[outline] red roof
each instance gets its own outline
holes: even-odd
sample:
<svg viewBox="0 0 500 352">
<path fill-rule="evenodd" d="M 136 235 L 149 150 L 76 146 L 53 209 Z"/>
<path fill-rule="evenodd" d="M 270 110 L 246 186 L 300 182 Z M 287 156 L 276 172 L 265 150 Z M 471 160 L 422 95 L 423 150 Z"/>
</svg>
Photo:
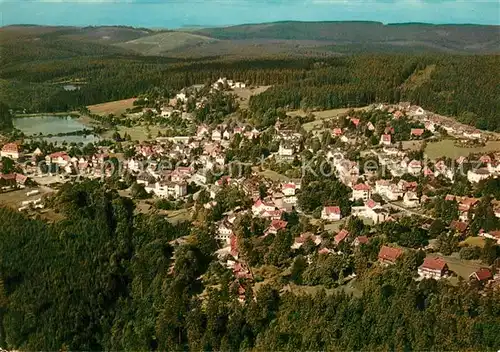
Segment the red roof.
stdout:
<svg viewBox="0 0 500 352">
<path fill-rule="evenodd" d="M 342 135 L 342 130 L 339 128 L 334 128 L 333 130 L 333 134 L 339 136 L 337 135 Z"/>
<path fill-rule="evenodd" d="M 370 189 L 371 189 L 369 185 L 362 183 L 358 184 L 357 183 L 354 187 L 353 185 L 353 190 L 362 191 L 370 191 Z"/>
<path fill-rule="evenodd" d="M 492 274 L 490 270 L 487 268 L 480 268 L 480 269 L 472 273 L 471 276 L 473 276 L 474 275 L 478 281 L 484 281 L 488 280 L 492 278 Z"/>
<path fill-rule="evenodd" d="M 356 118 L 352 118 L 350 119 L 352 123 L 356 126 L 358 126 L 360 121 L 360 119 Z"/>
<path fill-rule="evenodd" d="M 296 185 L 292 183 L 286 183 L 288 184 L 284 184 L 283 187 L 285 189 L 295 189 L 296 187 Z"/>
<path fill-rule="evenodd" d="M 275 229 L 278 230 L 285 229 L 288 223 L 286 221 L 282 220 L 272 220 L 272 221 L 270 226 Z"/>
<path fill-rule="evenodd" d="M 411 135 L 417 136 L 421 136 L 424 132 L 424 129 L 418 128 L 414 128 L 416 129 L 411 129 Z"/>
<path fill-rule="evenodd" d="M 431 270 L 437 270 L 442 271 L 446 269 L 447 267 L 445 260 L 439 257 L 434 258 L 428 257 L 424 258 L 424 262 L 421 266 L 421 268 L 423 268 Z"/>
<path fill-rule="evenodd" d="M 349 232 L 346 230 L 344 229 L 340 231 L 334 238 L 335 243 L 338 244 L 342 242 L 345 238 L 349 236 Z"/>
<path fill-rule="evenodd" d="M 491 161 L 492 161 L 490 156 L 488 155 L 484 155 L 482 156 L 481 156 L 479 160 L 483 163 L 491 163 Z"/>
<path fill-rule="evenodd" d="M 365 207 L 366 206 L 370 208 L 374 208 L 377 204 L 374 200 L 370 199 L 365 203 Z"/>
<path fill-rule="evenodd" d="M 370 241 L 369 240 L 367 236 L 358 236 L 356 239 L 356 241 L 360 244 L 366 244 Z"/>
<path fill-rule="evenodd" d="M 386 246 L 382 246 L 382 247 L 379 252 L 378 259 L 383 260 L 394 262 L 403 254 L 402 250 L 398 248 L 395 248 Z"/>
<path fill-rule="evenodd" d="M 338 206 L 327 206 L 323 208 L 325 209 L 326 214 L 340 214 L 341 212 L 340 207 Z"/>
<path fill-rule="evenodd" d="M 18 153 L 19 151 L 19 146 L 15 143 L 8 143 L 3 146 L 1 151 L 7 153 Z"/>
<path fill-rule="evenodd" d="M 66 152 L 61 151 L 59 152 L 55 152 L 49 155 L 49 156 L 51 159 L 55 159 L 60 157 L 64 159 L 68 156 Z"/>
<path fill-rule="evenodd" d="M 391 142 L 391 135 L 389 134 L 384 134 L 381 136 L 382 140 L 382 141 L 387 142 Z"/>
<path fill-rule="evenodd" d="M 466 231 L 468 227 L 468 223 L 460 221 L 454 220 L 453 220 L 450 225 L 450 228 L 454 230 L 462 233 Z"/>
<path fill-rule="evenodd" d="M 16 174 L 12 174 L 14 173 L 10 174 L 0 174 L 0 178 L 6 180 L 6 181 L 11 180 L 15 180 L 16 178 Z"/>
</svg>

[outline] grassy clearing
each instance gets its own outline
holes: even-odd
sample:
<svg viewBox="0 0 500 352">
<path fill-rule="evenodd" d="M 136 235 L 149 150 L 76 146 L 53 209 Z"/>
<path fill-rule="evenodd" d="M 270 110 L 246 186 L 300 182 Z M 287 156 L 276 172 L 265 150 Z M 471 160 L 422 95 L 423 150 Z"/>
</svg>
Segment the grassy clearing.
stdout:
<svg viewBox="0 0 500 352">
<path fill-rule="evenodd" d="M 402 144 L 403 150 L 414 151 L 419 151 L 423 143 L 423 141 L 419 140 L 414 140 L 412 141 L 403 141 Z"/>
<path fill-rule="evenodd" d="M 485 239 L 481 237 L 469 237 L 460 243 L 461 246 L 465 245 L 472 246 L 476 246 L 482 248 L 483 248 L 485 243 Z"/>
<path fill-rule="evenodd" d="M 176 223 L 184 221 L 187 221 L 191 220 L 191 213 L 189 209 L 178 209 L 180 210 L 176 210 L 166 211 L 168 221 L 175 224 Z"/>
<path fill-rule="evenodd" d="M 92 114 L 102 115 L 106 115 L 110 114 L 119 115 L 125 112 L 127 108 L 133 108 L 133 103 L 137 98 L 130 98 L 128 99 L 114 101 L 98 104 L 88 106 L 88 108 Z"/>
<path fill-rule="evenodd" d="M 340 109 L 335 109 L 320 111 L 313 112 L 316 120 L 314 121 L 303 124 L 303 127 L 306 131 L 310 131 L 321 127 L 324 120 L 330 119 L 337 118 L 342 114 L 347 113 L 352 108 L 338 108 Z M 300 110 L 296 110 L 288 112 L 287 115 L 294 117 L 295 116 L 303 116 L 309 114 L 303 110 L 299 109 Z M 365 107 L 361 108 L 357 108 L 354 110 L 361 110 L 367 108 Z"/>
<path fill-rule="evenodd" d="M 164 131 L 165 129 L 158 126 L 135 126 L 133 127 L 117 126 L 117 129 L 122 138 L 126 133 L 131 136 L 132 141 L 138 141 L 140 142 L 154 139 L 158 136 L 158 131 Z M 107 139 L 111 139 L 114 132 L 114 130 L 108 130 L 101 136 Z M 149 134 L 151 138 L 147 138 Z"/>
<path fill-rule="evenodd" d="M 437 65 L 433 64 L 425 67 L 424 69 L 416 71 L 404 82 L 402 86 L 403 90 L 412 90 L 418 87 L 427 82 L 431 79 L 431 75 L 434 70 L 435 70 L 436 66 Z"/>
<path fill-rule="evenodd" d="M 234 94 L 238 97 L 238 101 L 241 108 L 246 109 L 248 109 L 250 97 L 256 95 L 260 94 L 264 92 L 272 86 L 257 86 L 259 87 L 251 88 L 234 88 L 232 92 Z"/>
<path fill-rule="evenodd" d="M 450 139 L 446 139 L 436 142 L 428 143 L 424 153 L 431 159 L 436 159 L 442 157 L 449 157 L 455 159 L 461 156 L 467 156 L 471 153 L 485 153 L 492 152 L 500 150 L 500 141 L 488 141 L 484 147 L 475 147 L 471 148 L 459 147 L 455 145 L 454 140 Z"/>
<path fill-rule="evenodd" d="M 274 171 L 267 169 L 259 173 L 261 175 L 260 176 L 271 179 L 272 181 L 279 182 L 287 182 L 291 179 L 290 178 L 284 175 L 278 173 Z"/>
</svg>

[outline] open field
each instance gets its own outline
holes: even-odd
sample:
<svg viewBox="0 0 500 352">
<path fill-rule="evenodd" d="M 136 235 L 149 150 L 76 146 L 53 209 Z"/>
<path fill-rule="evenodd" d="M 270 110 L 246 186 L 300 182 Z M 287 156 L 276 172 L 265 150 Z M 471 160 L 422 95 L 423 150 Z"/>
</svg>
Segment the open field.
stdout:
<svg viewBox="0 0 500 352">
<path fill-rule="evenodd" d="M 411 141 L 403 141 L 402 144 L 403 150 L 412 151 L 417 151 L 421 148 L 423 141 L 421 140 L 413 140 Z"/>
<path fill-rule="evenodd" d="M 455 145 L 454 140 L 450 139 L 446 139 L 438 142 L 432 143 L 428 143 L 424 153 L 431 159 L 436 159 L 440 157 L 449 157 L 455 159 L 461 156 L 467 156 L 471 153 L 484 153 L 496 151 L 500 151 L 500 141 L 488 141 L 484 147 L 475 147 L 471 148 L 459 147 Z"/>
<path fill-rule="evenodd" d="M 0 193 L 0 203 L 2 206 L 6 206 L 16 210 L 21 206 L 21 201 L 31 200 L 35 200 L 40 198 L 45 195 L 52 193 L 54 191 L 46 187 L 31 187 L 23 189 L 2 193 Z M 27 196 L 26 193 L 37 189 L 40 193 L 31 196 Z"/>
<path fill-rule="evenodd" d="M 482 248 L 483 248 L 485 243 L 485 239 L 482 237 L 468 237 L 463 241 L 459 244 L 462 245 L 476 246 Z"/>
<path fill-rule="evenodd" d="M 267 169 L 259 173 L 259 175 L 270 179 L 273 181 L 278 181 L 287 182 L 291 179 L 290 178 L 284 175 L 278 173 L 274 171 Z"/>
<path fill-rule="evenodd" d="M 250 97 L 256 95 L 260 94 L 264 92 L 272 86 L 257 86 L 259 87 L 251 88 L 234 88 L 232 92 L 234 94 L 239 97 L 238 101 L 241 108 L 246 109 L 248 108 Z"/>
<path fill-rule="evenodd" d="M 175 224 L 176 223 L 184 221 L 188 221 L 191 220 L 191 211 L 188 209 L 178 209 L 180 210 L 176 210 L 166 211 L 168 221 Z"/>
<path fill-rule="evenodd" d="M 118 126 L 117 127 L 119 134 L 123 137 L 126 133 L 131 136 L 132 141 L 136 140 L 140 142 L 156 138 L 158 134 L 158 131 L 162 131 L 165 130 L 158 126 L 136 126 L 132 127 Z M 101 136 L 104 138 L 110 139 L 115 131 L 113 130 L 108 130 Z M 152 137 L 148 139 L 148 133 Z M 149 127 L 149 132 L 147 131 Z"/>
<path fill-rule="evenodd" d="M 304 124 L 303 127 L 306 131 L 310 131 L 321 127 L 323 120 L 338 118 L 342 114 L 347 113 L 352 108 L 341 108 L 337 109 L 334 109 L 321 111 L 317 111 L 313 112 L 314 117 L 315 115 L 315 120 Z M 288 112 L 287 115 L 292 116 L 303 116 L 309 114 L 303 110 L 299 109 L 300 110 L 296 110 Z M 367 107 L 363 107 L 361 108 L 355 108 L 355 110 L 361 110 Z"/>
<path fill-rule="evenodd" d="M 127 108 L 133 108 L 133 103 L 137 98 L 130 98 L 128 99 L 114 101 L 93 105 L 88 106 L 88 108 L 92 114 L 105 115 L 111 114 L 118 115 L 124 113 Z"/>
</svg>

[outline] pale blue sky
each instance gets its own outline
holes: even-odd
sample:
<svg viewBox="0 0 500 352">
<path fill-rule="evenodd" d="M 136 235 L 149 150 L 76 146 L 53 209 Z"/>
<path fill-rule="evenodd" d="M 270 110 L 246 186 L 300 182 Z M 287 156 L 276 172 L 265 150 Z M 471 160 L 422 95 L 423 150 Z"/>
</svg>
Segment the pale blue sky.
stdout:
<svg viewBox="0 0 500 352">
<path fill-rule="evenodd" d="M 184 1 L 178 0 L 63 0 L 0 0 L 1 25 L 16 24 L 42 24 L 65 25 L 122 25 L 175 28 L 192 25 L 211 26 L 266 22 L 286 20 L 322 21 L 362 20 L 379 21 L 385 23 L 420 22 L 441 24 L 452 23 L 500 24 L 500 0 L 471 1 L 465 0 L 310 0 L 188 0 Z"/>
</svg>

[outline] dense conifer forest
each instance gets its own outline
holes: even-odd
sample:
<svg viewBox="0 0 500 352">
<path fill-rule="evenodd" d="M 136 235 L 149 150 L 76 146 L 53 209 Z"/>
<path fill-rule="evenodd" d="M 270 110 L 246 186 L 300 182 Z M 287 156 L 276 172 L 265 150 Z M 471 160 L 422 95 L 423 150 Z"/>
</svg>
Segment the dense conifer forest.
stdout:
<svg viewBox="0 0 500 352">
<path fill-rule="evenodd" d="M 0 345 L 5 348 L 27 350 L 221 350 L 225 351 L 252 350 L 496 350 L 500 343 L 500 297 L 493 290 L 482 294 L 474 287 L 462 281 L 456 286 L 432 280 L 414 281 L 412 276 L 420 259 L 418 252 L 409 252 L 394 268 L 367 270 L 363 278 L 363 295 L 351 296 L 341 292 L 327 295 L 323 290 L 314 297 L 276 291 L 266 284 L 259 289 L 255 301 L 251 290 L 246 291 L 246 300 L 241 304 L 231 280 L 232 274 L 218 264 L 212 256 L 211 229 L 202 224 L 192 225 L 181 223 L 175 226 L 153 215 L 134 215 L 134 203 L 94 181 L 75 185 L 65 185 L 54 202 L 66 220 L 51 224 L 36 220 L 28 220 L 22 215 L 6 209 L 0 209 L 2 228 L 0 232 Z M 195 239 L 174 249 L 170 241 L 191 233 Z M 377 246 L 365 248 L 362 257 L 370 258 L 378 252 Z M 359 274 L 363 263 L 356 262 Z M 216 277 L 220 285 L 210 285 Z"/>
</svg>

